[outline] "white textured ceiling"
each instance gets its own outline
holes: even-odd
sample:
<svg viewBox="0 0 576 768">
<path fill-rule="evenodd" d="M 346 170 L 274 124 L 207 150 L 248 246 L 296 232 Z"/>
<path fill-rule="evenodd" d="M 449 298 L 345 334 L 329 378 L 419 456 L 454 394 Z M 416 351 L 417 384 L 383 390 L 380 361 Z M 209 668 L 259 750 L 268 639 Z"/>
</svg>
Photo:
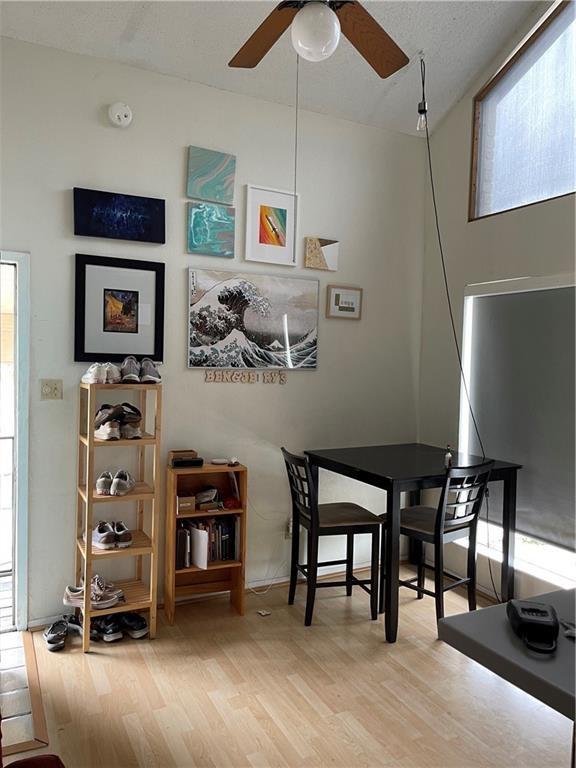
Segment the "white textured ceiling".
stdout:
<svg viewBox="0 0 576 768">
<path fill-rule="evenodd" d="M 215 0 L 180 2 L 161 0 L 154 2 L 58 2 L 7 1 L 1 3 L 0 28 L 2 35 L 77 53 L 102 57 L 146 69 L 177 76 L 226 90 L 293 105 L 295 88 L 295 56 L 287 32 L 254 71 L 227 68 L 227 62 L 276 3 L 259 0 L 255 2 Z M 320 64 L 300 63 L 300 104 L 303 108 L 406 133 L 415 133 L 416 107 L 420 97 L 418 53 L 424 50 L 427 66 L 427 94 L 432 126 L 460 99 L 474 79 L 536 10 L 547 7 L 545 3 L 521 0 L 479 0 L 469 1 L 405 0 L 401 2 L 365 2 L 366 7 L 411 59 L 409 65 L 388 79 L 382 81 L 344 38 L 332 58 Z"/>
</svg>

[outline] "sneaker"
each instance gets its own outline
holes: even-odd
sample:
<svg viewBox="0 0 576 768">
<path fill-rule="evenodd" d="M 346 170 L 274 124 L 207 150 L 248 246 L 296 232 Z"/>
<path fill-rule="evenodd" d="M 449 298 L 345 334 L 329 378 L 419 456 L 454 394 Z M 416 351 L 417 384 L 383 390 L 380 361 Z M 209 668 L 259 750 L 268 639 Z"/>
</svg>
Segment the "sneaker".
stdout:
<svg viewBox="0 0 576 768">
<path fill-rule="evenodd" d="M 130 403 L 125 402 L 115 408 L 120 409 L 120 415 L 118 419 L 122 424 L 127 424 L 140 425 L 142 418 L 142 413 L 137 407 Z"/>
<path fill-rule="evenodd" d="M 120 407 L 122 408 L 122 415 L 120 425 L 120 434 L 123 439 L 138 439 L 142 438 L 142 432 L 141 427 L 142 415 L 139 409 L 129 403 L 122 403 Z"/>
<path fill-rule="evenodd" d="M 108 471 L 103 471 L 99 476 L 96 481 L 96 491 L 97 495 L 104 496 L 109 496 L 113 478 L 112 474 Z"/>
<path fill-rule="evenodd" d="M 100 363 L 93 363 L 86 371 L 81 378 L 82 383 L 92 384 L 99 383 L 106 383 L 106 370 L 104 365 Z"/>
<path fill-rule="evenodd" d="M 121 371 L 121 378 L 122 382 L 133 382 L 138 383 L 140 380 L 140 364 L 134 356 L 127 356 L 122 363 L 120 371 Z"/>
<path fill-rule="evenodd" d="M 131 424 L 120 424 L 120 435 L 122 439 L 142 439 L 142 431 L 140 426 L 136 426 Z"/>
<path fill-rule="evenodd" d="M 93 630 L 100 640 L 101 639 L 105 642 L 114 642 L 123 639 L 123 633 L 120 627 L 118 619 L 113 615 L 107 615 L 91 619 L 91 634 Z"/>
<path fill-rule="evenodd" d="M 116 535 L 113 525 L 109 522 L 100 521 L 92 532 L 92 546 L 98 549 L 105 550 L 115 549 L 116 544 Z"/>
<path fill-rule="evenodd" d="M 101 440 L 120 440 L 120 424 L 116 421 L 109 421 L 94 430 L 94 438 Z"/>
<path fill-rule="evenodd" d="M 109 362 L 104 364 L 105 374 L 105 383 L 109 384 L 118 383 L 121 381 L 121 372 L 119 368 L 114 364 Z"/>
<path fill-rule="evenodd" d="M 161 376 L 153 361 L 149 358 L 143 358 L 141 362 L 140 382 L 145 383 L 161 383 Z"/>
<path fill-rule="evenodd" d="M 149 629 L 146 619 L 138 613 L 128 612 L 130 613 L 123 613 L 118 615 L 118 622 L 121 629 L 124 632 L 134 639 L 139 639 L 145 637 L 148 633 Z"/>
<path fill-rule="evenodd" d="M 111 488 L 111 495 L 123 496 L 129 493 L 136 486 L 136 482 L 130 473 L 125 470 L 119 470 L 114 477 Z"/>
<path fill-rule="evenodd" d="M 120 405 L 102 404 L 96 414 L 94 424 L 95 429 L 97 429 L 108 422 L 113 421 L 119 422 L 123 420 L 124 408 Z"/>
<path fill-rule="evenodd" d="M 47 650 L 52 651 L 58 651 L 64 648 L 68 630 L 68 623 L 64 620 L 58 620 L 48 627 L 43 633 L 44 638 Z"/>
<path fill-rule="evenodd" d="M 119 600 L 117 595 L 107 591 L 100 591 L 91 588 L 91 609 L 97 610 L 110 608 L 117 604 Z M 84 604 L 84 586 L 76 586 L 70 585 L 65 588 L 63 599 L 64 605 L 76 608 L 82 608 Z"/>
<path fill-rule="evenodd" d="M 109 581 L 101 575 L 95 574 L 91 580 L 92 589 L 97 591 L 110 593 L 116 595 L 120 601 L 124 601 L 124 594 L 122 589 L 117 587 L 114 583 Z"/>
<path fill-rule="evenodd" d="M 126 548 L 131 546 L 133 542 L 132 535 L 130 531 L 126 525 L 121 521 L 117 521 L 112 524 L 113 528 L 115 534 L 116 544 L 118 548 Z"/>
<path fill-rule="evenodd" d="M 68 635 L 75 634 L 82 637 L 83 629 L 82 613 L 79 616 L 73 615 L 64 615 L 63 620 L 68 624 Z M 90 640 L 99 640 L 100 638 L 98 634 L 91 628 L 90 633 Z"/>
</svg>

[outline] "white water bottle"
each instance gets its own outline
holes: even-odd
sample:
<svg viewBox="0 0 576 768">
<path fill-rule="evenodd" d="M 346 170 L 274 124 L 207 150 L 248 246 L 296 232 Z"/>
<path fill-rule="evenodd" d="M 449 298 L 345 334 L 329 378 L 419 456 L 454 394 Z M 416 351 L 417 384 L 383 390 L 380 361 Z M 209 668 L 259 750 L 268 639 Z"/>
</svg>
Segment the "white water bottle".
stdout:
<svg viewBox="0 0 576 768">
<path fill-rule="evenodd" d="M 451 468 L 452 466 L 453 455 L 452 454 L 450 445 L 447 445 L 447 449 L 445 455 L 444 462 L 446 470 L 447 469 Z"/>
</svg>

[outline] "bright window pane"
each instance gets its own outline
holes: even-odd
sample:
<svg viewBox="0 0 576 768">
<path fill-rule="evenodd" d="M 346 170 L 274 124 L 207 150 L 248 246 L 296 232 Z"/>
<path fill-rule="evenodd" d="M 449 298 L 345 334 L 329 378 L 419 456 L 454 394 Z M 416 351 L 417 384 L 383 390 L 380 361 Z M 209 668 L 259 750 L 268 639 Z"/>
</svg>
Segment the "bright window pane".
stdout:
<svg viewBox="0 0 576 768">
<path fill-rule="evenodd" d="M 483 216 L 576 191 L 576 28 L 574 3 L 570 3 L 536 39 L 480 102 L 479 140 L 477 178 L 477 216 Z"/>
</svg>

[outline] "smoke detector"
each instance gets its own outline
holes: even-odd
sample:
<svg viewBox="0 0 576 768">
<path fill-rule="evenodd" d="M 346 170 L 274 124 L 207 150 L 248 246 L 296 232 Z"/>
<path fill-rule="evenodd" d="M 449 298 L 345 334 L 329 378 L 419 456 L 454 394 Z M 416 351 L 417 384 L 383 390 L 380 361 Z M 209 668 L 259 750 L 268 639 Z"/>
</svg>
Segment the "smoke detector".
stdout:
<svg viewBox="0 0 576 768">
<path fill-rule="evenodd" d="M 133 118 L 132 110 L 126 103 L 120 102 L 115 102 L 109 106 L 108 113 L 109 120 L 115 127 L 124 128 L 128 127 L 131 123 Z"/>
</svg>

